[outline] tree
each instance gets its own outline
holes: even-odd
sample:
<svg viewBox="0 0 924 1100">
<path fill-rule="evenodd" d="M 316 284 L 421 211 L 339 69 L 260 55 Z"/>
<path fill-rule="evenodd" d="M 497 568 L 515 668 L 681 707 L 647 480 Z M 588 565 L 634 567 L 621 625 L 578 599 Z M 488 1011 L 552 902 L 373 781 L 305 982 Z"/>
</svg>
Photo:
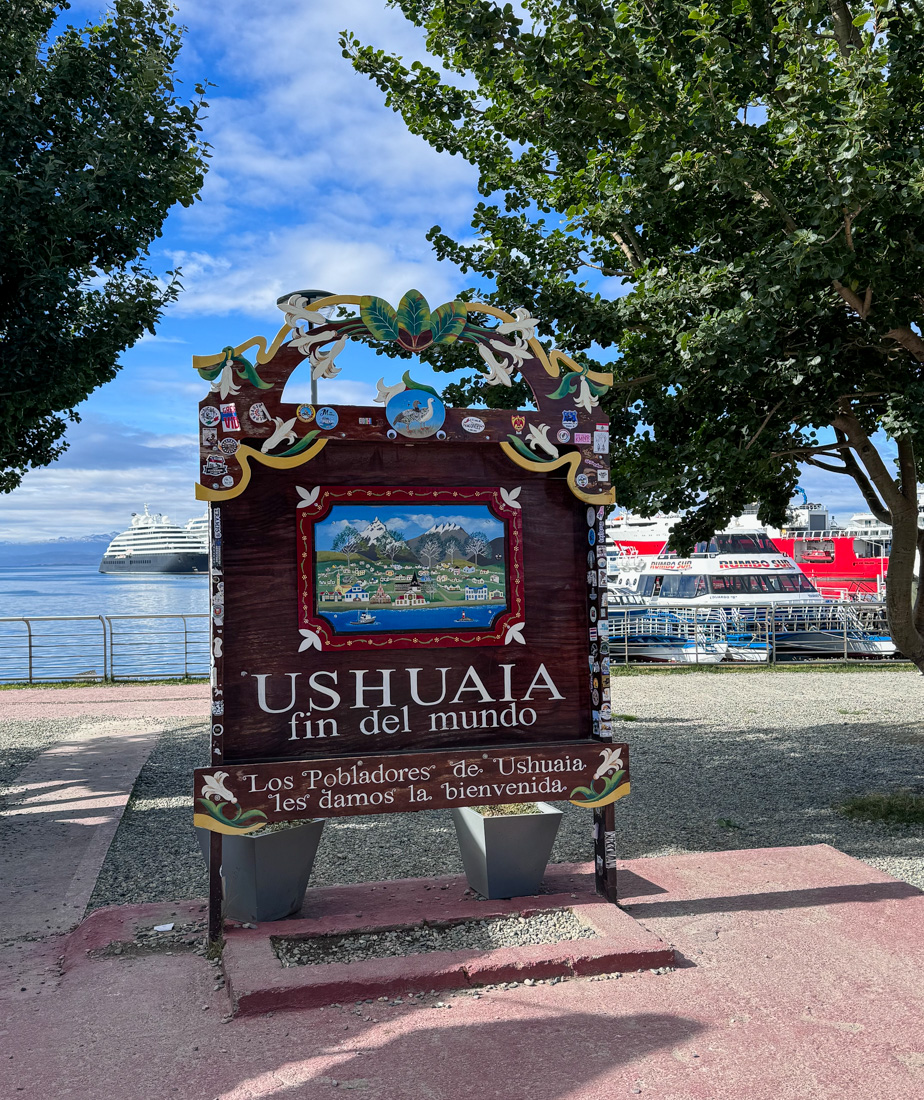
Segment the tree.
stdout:
<svg viewBox="0 0 924 1100">
<path fill-rule="evenodd" d="M 444 541 L 443 558 L 451 565 L 454 563 L 455 559 L 461 556 L 461 550 L 458 539 L 450 537 Z"/>
<path fill-rule="evenodd" d="M 174 70 L 183 31 L 172 21 L 170 0 L 116 0 L 112 11 L 100 25 L 66 29 L 49 42 L 53 23 L 68 6 L 65 0 L 4 4 L 0 41 L 0 472 L 0 491 L 15 489 L 27 468 L 47 465 L 62 453 L 67 422 L 80 419 L 74 407 L 117 373 L 119 354 L 152 327 L 181 288 L 175 272 L 165 284 L 143 264 L 144 257 L 174 203 L 190 206 L 203 182 L 207 146 L 200 139 L 204 87 L 195 87 L 196 100 L 189 106 L 176 95 Z"/>
<path fill-rule="evenodd" d="M 478 558 L 481 557 L 486 559 L 490 551 L 490 540 L 487 535 L 482 532 L 474 532 L 467 541 L 465 547 L 466 555 L 470 556 L 476 565 L 478 564 Z"/>
<path fill-rule="evenodd" d="M 332 549 L 343 554 L 347 560 L 347 570 L 351 569 L 352 558 L 358 553 L 364 541 L 362 536 L 356 528 L 350 525 L 345 525 L 336 535 L 332 543 Z"/>
<path fill-rule="evenodd" d="M 597 369 L 604 348 L 617 381 L 606 401 L 613 428 L 612 481 L 620 504 L 650 514 L 658 508 L 687 510 L 672 539 L 680 551 L 710 535 L 755 498 L 762 521 L 781 525 L 803 462 L 853 478 L 874 514 L 894 528 L 886 597 L 891 633 L 902 652 L 924 671 L 924 584 L 911 602 L 915 552 L 924 547 L 917 521 L 918 464 L 922 449 L 924 278 L 924 68 L 920 63 L 924 7 L 918 0 L 699 0 L 523 1 L 533 26 L 487 0 L 396 0 L 408 19 L 426 29 L 428 46 L 450 75 L 416 62 L 411 67 L 346 35 L 343 48 L 358 70 L 371 75 L 414 133 L 479 167 L 481 194 L 501 197 L 474 210 L 475 243 L 455 241 L 437 226 L 429 233 L 438 254 L 494 282 L 487 301 L 522 305 L 547 322 L 542 333 Z M 470 377 L 453 395 L 492 402 L 492 392 Z M 588 277 L 612 280 L 592 291 Z"/>
<path fill-rule="evenodd" d="M 396 531 L 387 529 L 379 538 L 375 545 L 377 550 L 380 555 L 386 557 L 391 561 L 392 567 L 394 567 L 396 557 L 406 548 L 406 542 L 403 535 Z"/>
<path fill-rule="evenodd" d="M 432 570 L 434 561 L 439 561 L 443 557 L 444 549 L 442 541 L 437 535 L 429 535 L 418 547 L 418 554 L 427 560 L 428 570 Z"/>
</svg>

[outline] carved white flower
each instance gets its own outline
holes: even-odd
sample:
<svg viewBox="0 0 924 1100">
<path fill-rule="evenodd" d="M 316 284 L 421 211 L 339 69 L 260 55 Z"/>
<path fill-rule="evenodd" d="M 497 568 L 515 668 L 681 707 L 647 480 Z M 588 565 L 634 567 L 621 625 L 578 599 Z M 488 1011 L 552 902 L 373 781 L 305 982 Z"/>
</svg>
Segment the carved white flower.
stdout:
<svg viewBox="0 0 924 1100">
<path fill-rule="evenodd" d="M 313 379 L 326 378 L 333 378 L 341 372 L 341 368 L 335 366 L 334 361 L 343 349 L 347 340 L 347 336 L 340 336 L 331 347 L 323 351 L 314 347 L 309 353 L 309 358 L 312 365 L 312 375 Z"/>
<path fill-rule="evenodd" d="M 595 780 L 605 775 L 607 772 L 619 770 L 624 766 L 618 749 L 604 749 L 600 754 L 603 761 L 596 771 L 593 778 Z"/>
<path fill-rule="evenodd" d="M 222 400 L 226 399 L 229 394 L 236 395 L 240 392 L 240 386 L 234 383 L 233 370 L 232 364 L 228 363 L 223 368 L 220 375 L 211 383 L 210 392 L 218 392 Z"/>
<path fill-rule="evenodd" d="M 527 341 L 535 337 L 536 327 L 541 323 L 539 319 L 532 317 L 529 310 L 519 306 L 513 311 L 516 321 L 506 322 L 499 325 L 496 331 L 501 334 L 506 334 L 516 331 L 520 332 Z"/>
<path fill-rule="evenodd" d="M 486 345 L 478 344 L 478 351 L 490 369 L 486 381 L 490 386 L 500 384 L 510 387 L 512 382 L 508 363 L 499 361 Z"/>
<path fill-rule="evenodd" d="M 513 640 L 521 644 L 526 644 L 525 639 L 522 635 L 525 628 L 525 622 L 512 624 L 507 626 L 504 642 L 505 645 L 509 645 Z"/>
<path fill-rule="evenodd" d="M 315 324 L 326 324 L 328 319 L 322 314 L 309 309 L 310 302 L 303 296 L 294 293 L 284 302 L 277 303 L 278 307 L 285 313 L 287 323 L 294 327 L 298 320 L 305 321 Z"/>
<path fill-rule="evenodd" d="M 407 388 L 404 382 L 400 382 L 389 386 L 384 386 L 384 379 L 382 378 L 376 382 L 377 390 L 377 396 L 372 400 L 376 403 L 380 403 L 386 405 L 391 398 L 398 393 L 402 392 Z"/>
<path fill-rule="evenodd" d="M 556 446 L 548 439 L 548 434 L 551 428 L 546 424 L 542 424 L 538 426 L 530 425 L 526 441 L 529 446 L 534 450 L 541 450 L 545 452 L 553 458 L 559 458 L 559 452 Z"/>
<path fill-rule="evenodd" d="M 326 323 L 324 328 L 306 331 L 297 328 L 292 338 L 289 342 L 289 346 L 294 347 L 300 351 L 302 355 L 310 355 L 315 347 L 331 341 L 336 334 Z"/>
<path fill-rule="evenodd" d="M 516 498 L 519 496 L 522 487 L 518 486 L 508 491 L 508 490 L 502 487 L 499 490 L 502 499 L 507 506 L 520 511 L 522 507 Z"/>
<path fill-rule="evenodd" d="M 296 418 L 284 421 L 279 417 L 273 417 L 275 428 L 272 434 L 266 439 L 261 447 L 262 453 L 268 453 L 281 442 L 294 443 L 297 437 L 293 429 Z"/>
<path fill-rule="evenodd" d="M 594 407 L 597 407 L 599 403 L 597 398 L 592 394 L 585 378 L 581 377 L 578 392 L 574 399 L 576 406 L 585 409 L 586 412 L 590 413 Z"/>
<path fill-rule="evenodd" d="M 204 798 L 224 801 L 237 804 L 237 799 L 225 785 L 224 781 L 228 778 L 229 773 L 222 771 L 216 771 L 213 775 L 205 777 L 205 781 L 200 793 Z"/>
<path fill-rule="evenodd" d="M 316 486 L 313 490 L 308 490 L 300 486 L 296 486 L 297 492 L 302 499 L 298 503 L 297 508 L 303 508 L 313 505 L 317 500 L 320 490 L 320 486 Z"/>
<path fill-rule="evenodd" d="M 510 357 L 516 367 L 521 367 L 524 360 L 531 356 L 531 352 L 525 340 L 518 338 L 511 343 L 498 340 L 490 340 L 491 346 L 504 353 Z"/>
<path fill-rule="evenodd" d="M 220 637 L 215 637 L 213 640 L 213 656 L 216 658 L 222 658 L 222 653 L 223 639 Z"/>
<path fill-rule="evenodd" d="M 306 629 L 300 629 L 299 632 L 303 639 L 299 647 L 298 653 L 311 648 L 322 649 L 321 637 L 314 631 Z"/>
</svg>

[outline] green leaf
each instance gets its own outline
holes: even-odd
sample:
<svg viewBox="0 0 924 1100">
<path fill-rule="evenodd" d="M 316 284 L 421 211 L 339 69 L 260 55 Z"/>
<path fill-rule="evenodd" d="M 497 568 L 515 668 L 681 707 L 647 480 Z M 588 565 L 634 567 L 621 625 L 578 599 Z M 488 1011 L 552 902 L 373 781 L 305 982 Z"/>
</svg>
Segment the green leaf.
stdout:
<svg viewBox="0 0 924 1100">
<path fill-rule="evenodd" d="M 569 394 L 575 384 L 579 381 L 581 376 L 578 373 L 570 372 L 563 376 L 558 387 L 553 392 L 546 395 L 550 398 L 556 400 L 560 400 Z"/>
<path fill-rule="evenodd" d="M 311 442 L 321 433 L 317 429 L 309 432 L 295 444 L 286 450 L 273 457 L 289 457 L 298 454 L 307 449 Z"/>
<path fill-rule="evenodd" d="M 383 299 L 374 296 L 364 295 L 361 299 L 360 307 L 361 317 L 372 336 L 379 340 L 387 342 L 397 341 L 398 336 L 398 320 L 396 312 L 388 302 Z"/>
<path fill-rule="evenodd" d="M 405 371 L 402 376 L 402 380 L 408 389 L 420 390 L 440 398 L 439 392 L 435 389 L 428 385 L 415 382 L 411 379 L 409 371 Z"/>
<path fill-rule="evenodd" d="M 552 461 L 552 457 L 532 451 L 524 442 L 521 438 L 512 434 L 508 434 L 508 438 L 515 449 L 522 455 L 528 459 L 535 462 L 547 462 Z"/>
<path fill-rule="evenodd" d="M 419 291 L 411 289 L 401 299 L 397 312 L 397 321 L 399 328 L 404 329 L 410 336 L 419 336 L 430 328 L 430 311 L 427 301 Z"/>
<path fill-rule="evenodd" d="M 254 365 L 245 358 L 241 356 L 236 356 L 231 360 L 238 365 L 237 372 L 239 377 L 246 378 L 252 385 L 259 389 L 266 390 L 273 388 L 274 383 L 263 382 L 259 376 Z"/>
<path fill-rule="evenodd" d="M 454 342 L 462 333 L 467 321 L 467 314 L 463 303 L 451 302 L 439 306 L 431 315 L 430 321 L 434 344 Z"/>
</svg>

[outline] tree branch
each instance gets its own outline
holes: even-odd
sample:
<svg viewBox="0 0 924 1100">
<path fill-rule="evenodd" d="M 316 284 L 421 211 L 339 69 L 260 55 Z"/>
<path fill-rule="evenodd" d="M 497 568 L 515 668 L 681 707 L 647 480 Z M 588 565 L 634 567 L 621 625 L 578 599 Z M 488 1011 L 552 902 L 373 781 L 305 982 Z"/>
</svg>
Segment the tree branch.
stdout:
<svg viewBox="0 0 924 1100">
<path fill-rule="evenodd" d="M 835 279 L 831 282 L 835 290 L 850 307 L 862 320 L 866 320 L 870 311 L 872 295 L 872 289 L 868 287 L 863 300 L 853 291 L 843 285 L 840 281 Z"/>
<path fill-rule="evenodd" d="M 840 453 L 846 469 L 853 478 L 865 500 L 871 512 L 882 524 L 891 525 L 891 515 L 864 472 L 860 467 L 853 453 L 849 448 Z M 839 441 L 846 442 L 846 437 L 842 431 L 835 429 L 836 435 Z"/>
<path fill-rule="evenodd" d="M 744 449 L 744 453 L 747 453 L 765 428 L 770 419 L 783 403 L 782 399 L 769 411 L 755 434 L 751 438 Z"/>
<path fill-rule="evenodd" d="M 853 25 L 851 13 L 845 0 L 828 0 L 828 6 L 832 16 L 833 30 L 841 54 L 845 57 L 850 56 L 850 49 L 862 46 L 863 42 L 859 29 Z"/>
<path fill-rule="evenodd" d="M 924 339 L 913 330 L 909 324 L 889 330 L 885 335 L 899 343 L 920 362 L 924 362 Z"/>
</svg>

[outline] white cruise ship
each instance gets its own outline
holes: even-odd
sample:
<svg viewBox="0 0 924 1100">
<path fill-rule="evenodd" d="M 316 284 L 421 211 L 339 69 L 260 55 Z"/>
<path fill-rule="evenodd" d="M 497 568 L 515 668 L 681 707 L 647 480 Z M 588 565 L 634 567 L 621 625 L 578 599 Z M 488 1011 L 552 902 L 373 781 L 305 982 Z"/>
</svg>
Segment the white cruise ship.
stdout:
<svg viewBox="0 0 924 1100">
<path fill-rule="evenodd" d="M 143 514 L 133 513 L 131 527 L 114 538 L 103 555 L 99 568 L 100 573 L 162 573 L 185 574 L 208 573 L 207 519 L 202 518 L 190 521 L 185 528 L 171 523 L 168 517 L 159 513 L 151 515 L 146 504 Z"/>
</svg>

